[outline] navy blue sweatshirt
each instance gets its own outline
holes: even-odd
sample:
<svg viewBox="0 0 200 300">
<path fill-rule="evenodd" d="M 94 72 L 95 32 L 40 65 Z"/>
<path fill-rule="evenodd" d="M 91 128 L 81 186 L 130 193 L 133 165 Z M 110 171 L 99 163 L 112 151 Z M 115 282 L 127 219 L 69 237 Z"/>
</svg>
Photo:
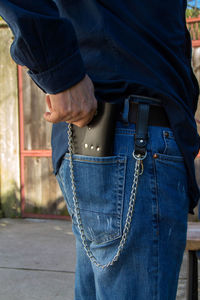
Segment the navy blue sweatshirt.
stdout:
<svg viewBox="0 0 200 300">
<path fill-rule="evenodd" d="M 83 79 L 87 72 L 94 84 L 96 99 L 101 100 L 115 102 L 121 101 L 130 94 L 152 97 L 161 99 L 167 114 L 178 144 L 184 156 L 189 178 L 190 208 L 191 214 L 199 198 L 199 192 L 195 178 L 194 167 L 194 159 L 200 147 L 200 140 L 198 135 L 194 118 L 199 92 L 198 84 L 191 67 L 191 42 L 185 20 L 186 0 L 169 0 L 165 1 L 155 0 L 108 0 L 58 0 L 54 2 L 50 0 L 0 0 L 0 14 L 5 20 L 13 31 L 15 38 L 11 48 L 11 54 L 16 63 L 27 66 L 29 75 L 44 92 L 53 94 L 63 91 Z M 52 138 L 53 164 L 55 173 L 57 172 L 62 158 L 67 149 L 67 124 L 63 123 L 53 124 Z"/>
</svg>

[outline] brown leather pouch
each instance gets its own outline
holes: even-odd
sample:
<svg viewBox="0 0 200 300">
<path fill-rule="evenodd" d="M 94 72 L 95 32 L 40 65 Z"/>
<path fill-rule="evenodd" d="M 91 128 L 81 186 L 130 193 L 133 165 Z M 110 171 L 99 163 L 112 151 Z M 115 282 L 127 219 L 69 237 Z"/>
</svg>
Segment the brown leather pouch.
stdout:
<svg viewBox="0 0 200 300">
<path fill-rule="evenodd" d="M 73 125 L 72 129 L 73 131 L 73 135 L 74 153 L 77 154 L 89 156 L 99 156 L 97 157 L 106 156 L 113 156 L 113 147 L 114 137 L 116 118 L 119 109 L 119 105 L 105 102 L 98 102 L 98 107 L 96 116 L 93 119 L 88 125 L 82 128 L 76 127 L 78 126 Z"/>
</svg>

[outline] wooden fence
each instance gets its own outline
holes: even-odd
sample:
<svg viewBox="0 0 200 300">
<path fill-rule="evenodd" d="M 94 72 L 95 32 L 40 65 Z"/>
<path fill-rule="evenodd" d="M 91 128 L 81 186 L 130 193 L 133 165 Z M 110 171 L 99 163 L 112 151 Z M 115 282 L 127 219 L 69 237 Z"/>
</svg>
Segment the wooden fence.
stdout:
<svg viewBox="0 0 200 300">
<path fill-rule="evenodd" d="M 43 118 L 43 114 L 46 110 L 45 98 L 44 94 L 31 80 L 24 70 L 18 68 L 11 58 L 9 52 L 10 45 L 13 39 L 11 32 L 4 23 L 0 23 L 0 123 L 0 192 L 1 214 L 11 217 L 18 216 L 44 218 L 67 218 L 68 214 L 65 203 L 52 170 L 50 145 L 51 135 L 51 124 L 46 122 Z"/>
<path fill-rule="evenodd" d="M 66 207 L 60 191 L 52 173 L 50 153 L 50 139 L 51 125 L 46 123 L 43 119 L 42 115 L 46 108 L 45 106 L 44 95 L 31 81 L 24 69 L 20 74 L 16 65 L 10 57 L 9 51 L 10 45 L 13 39 L 12 34 L 5 23 L 1 22 L 0 25 L 0 215 L 12 217 L 21 216 L 66 218 L 67 214 Z M 199 30 L 200 18 L 187 19 L 187 25 L 193 39 L 193 53 L 192 62 L 194 71 L 199 82 L 200 82 L 200 37 Z M 200 134 L 200 101 L 196 113 L 197 125 Z M 199 176 L 200 161 L 198 161 L 199 166 L 197 171 Z"/>
<path fill-rule="evenodd" d="M 199 47 L 200 45 L 200 15 L 199 17 L 193 18 L 189 17 L 187 20 L 187 27 L 190 33 L 191 39 L 192 39 L 192 43 L 193 47 Z"/>
<path fill-rule="evenodd" d="M 15 216 L 20 216 L 20 182 L 19 151 L 19 125 L 18 99 L 17 76 L 17 67 L 10 57 L 9 52 L 9 46 L 11 43 L 13 38 L 11 33 L 4 24 L 0 24 L 0 193 L 1 211 L 4 211 L 4 215 Z"/>
</svg>

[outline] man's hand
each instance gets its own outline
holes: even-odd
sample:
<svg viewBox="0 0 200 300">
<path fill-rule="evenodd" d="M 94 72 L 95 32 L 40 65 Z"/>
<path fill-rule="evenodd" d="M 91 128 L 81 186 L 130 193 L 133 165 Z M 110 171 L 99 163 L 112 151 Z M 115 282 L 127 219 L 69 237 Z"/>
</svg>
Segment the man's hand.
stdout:
<svg viewBox="0 0 200 300">
<path fill-rule="evenodd" d="M 83 127 L 89 123 L 92 119 L 96 112 L 97 106 L 97 101 L 94 95 L 94 89 L 93 84 L 89 77 L 86 75 L 84 79 L 77 84 L 66 90 L 60 93 L 56 94 L 46 95 L 46 101 L 50 112 L 46 112 L 44 115 L 45 120 L 52 123 L 64 122 L 65 121 L 73 124 L 79 127 Z"/>
</svg>

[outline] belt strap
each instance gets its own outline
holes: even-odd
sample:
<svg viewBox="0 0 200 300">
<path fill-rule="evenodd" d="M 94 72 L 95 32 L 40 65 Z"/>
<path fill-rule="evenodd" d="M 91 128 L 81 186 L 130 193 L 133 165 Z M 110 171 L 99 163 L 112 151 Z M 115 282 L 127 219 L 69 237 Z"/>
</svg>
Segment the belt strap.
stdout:
<svg viewBox="0 0 200 300">
<path fill-rule="evenodd" d="M 148 125 L 153 126 L 170 127 L 169 121 L 166 113 L 163 107 L 161 106 L 154 105 L 150 105 L 149 116 L 149 120 Z M 131 101 L 129 104 L 129 109 L 128 122 L 137 124 L 137 121 L 138 103 L 135 103 Z"/>
<path fill-rule="evenodd" d="M 134 138 L 135 145 L 135 149 L 134 153 L 136 157 L 140 157 L 140 156 L 144 157 L 146 154 L 146 149 L 148 138 L 148 123 L 149 115 L 150 105 L 145 103 L 139 103 L 138 106 L 137 116 L 136 129 L 135 140 Z"/>
<path fill-rule="evenodd" d="M 165 111 L 162 105 L 162 101 L 158 99 L 153 98 L 134 95 L 130 95 L 124 102 L 123 113 L 120 114 L 120 118 L 123 122 L 127 123 L 131 122 L 136 124 L 136 131 L 135 135 L 134 140 L 135 147 L 133 155 L 134 155 L 136 159 L 144 159 L 146 155 L 146 150 L 148 139 L 148 125 L 155 126 L 159 126 L 170 127 L 169 121 Z"/>
</svg>

